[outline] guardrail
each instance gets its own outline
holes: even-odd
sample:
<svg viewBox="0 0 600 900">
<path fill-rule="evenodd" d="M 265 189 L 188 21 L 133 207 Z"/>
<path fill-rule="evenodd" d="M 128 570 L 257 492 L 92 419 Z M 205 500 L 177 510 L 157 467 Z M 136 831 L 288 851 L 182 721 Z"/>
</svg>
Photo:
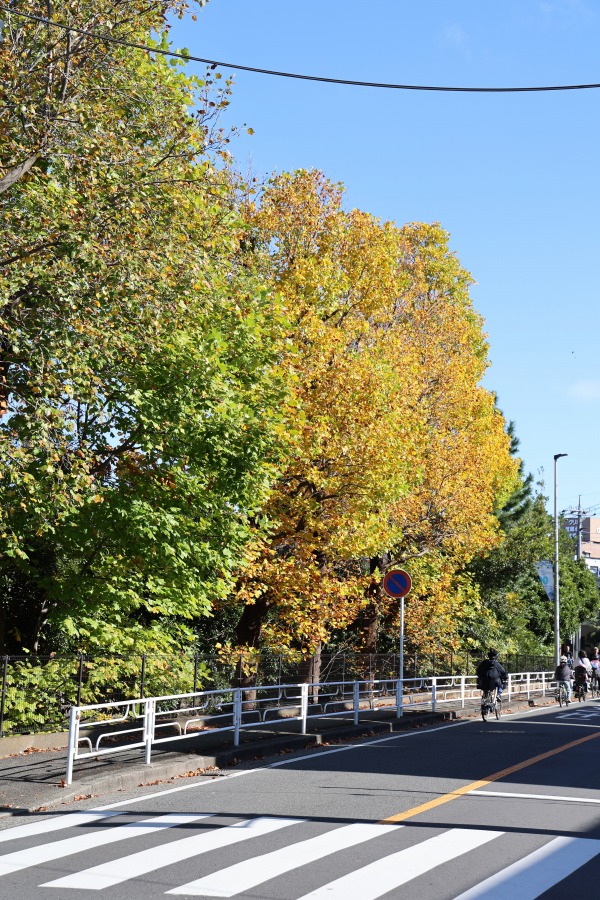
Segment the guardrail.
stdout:
<svg viewBox="0 0 600 900">
<path fill-rule="evenodd" d="M 146 764 L 150 765 L 153 746 L 197 737 L 203 733 L 233 732 L 233 746 L 239 746 L 240 730 L 271 725 L 276 721 L 300 721 L 302 734 L 306 734 L 308 719 L 344 716 L 359 724 L 361 710 L 372 710 L 383 707 L 395 708 L 397 718 L 407 709 L 423 708 L 434 711 L 443 704 L 459 704 L 463 709 L 467 700 L 479 697 L 475 675 L 452 675 L 421 678 L 394 679 L 265 685 L 248 688 L 229 688 L 72 707 L 70 713 L 66 784 L 72 784 L 74 761 L 140 748 L 144 750 Z M 545 695 L 553 683 L 551 672 L 523 672 L 509 675 L 505 695 L 509 701 L 516 696 Z M 87 751 L 82 751 L 80 744 L 88 747 Z"/>
</svg>

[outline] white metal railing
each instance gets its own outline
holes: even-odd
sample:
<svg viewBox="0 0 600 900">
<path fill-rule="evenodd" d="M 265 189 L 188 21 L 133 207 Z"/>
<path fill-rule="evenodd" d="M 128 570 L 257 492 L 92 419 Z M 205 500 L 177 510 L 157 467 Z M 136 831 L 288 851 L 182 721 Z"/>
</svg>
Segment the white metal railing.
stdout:
<svg viewBox="0 0 600 900">
<path fill-rule="evenodd" d="M 422 708 L 434 711 L 443 704 L 457 704 L 463 709 L 467 701 L 480 697 L 474 674 L 398 679 L 393 678 L 294 684 L 266 685 L 244 688 L 230 688 L 73 707 L 70 712 L 66 783 L 72 784 L 74 761 L 144 747 L 146 765 L 150 765 L 153 746 L 199 736 L 203 733 L 233 732 L 233 744 L 238 747 L 241 729 L 256 728 L 278 722 L 300 721 L 302 734 L 306 733 L 307 719 L 346 716 L 358 724 L 361 710 L 373 710 L 384 707 L 395 709 L 396 717 L 401 717 L 406 709 Z M 553 682 L 553 674 L 548 672 L 526 672 L 509 674 L 506 695 L 508 700 L 517 696 L 545 695 Z M 80 745 L 88 746 L 84 752 Z"/>
</svg>

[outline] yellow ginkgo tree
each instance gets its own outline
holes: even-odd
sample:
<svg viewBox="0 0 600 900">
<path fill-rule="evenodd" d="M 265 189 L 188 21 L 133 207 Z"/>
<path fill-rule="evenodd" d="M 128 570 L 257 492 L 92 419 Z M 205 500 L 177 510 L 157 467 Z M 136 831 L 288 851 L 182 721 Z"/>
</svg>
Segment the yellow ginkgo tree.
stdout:
<svg viewBox="0 0 600 900">
<path fill-rule="evenodd" d="M 487 350 L 480 317 L 473 310 L 468 292 L 470 278 L 448 247 L 448 235 L 437 225 L 412 225 L 401 228 L 358 210 L 344 211 L 342 188 L 315 171 L 276 176 L 257 205 L 247 208 L 251 262 L 280 294 L 290 330 L 281 347 L 282 364 L 292 386 L 287 458 L 264 511 L 271 524 L 269 537 L 257 538 L 248 564 L 229 603 L 239 605 L 240 616 L 231 649 L 266 647 L 315 653 L 339 629 L 362 623 L 373 634 L 372 620 L 392 615 L 377 586 L 386 561 L 414 565 L 416 595 L 426 597 L 425 609 L 443 615 L 446 606 L 456 615 L 456 597 L 449 601 L 439 585 L 450 584 L 453 571 L 477 550 L 497 540 L 493 511 L 501 495 L 513 486 L 515 465 L 493 395 L 480 386 Z"/>
</svg>

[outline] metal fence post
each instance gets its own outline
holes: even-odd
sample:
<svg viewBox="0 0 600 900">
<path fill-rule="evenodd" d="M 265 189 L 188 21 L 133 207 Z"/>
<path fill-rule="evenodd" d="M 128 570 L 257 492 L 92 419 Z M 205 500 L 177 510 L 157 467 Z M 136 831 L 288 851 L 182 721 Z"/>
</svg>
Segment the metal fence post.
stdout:
<svg viewBox="0 0 600 900">
<path fill-rule="evenodd" d="M 301 733 L 306 734 L 307 725 L 308 707 L 309 686 L 307 682 L 301 685 L 301 724 L 302 726 Z"/>
<path fill-rule="evenodd" d="M 436 704 L 437 684 L 437 680 L 435 676 L 432 679 L 431 703 L 432 708 L 432 712 L 436 712 Z"/>
<path fill-rule="evenodd" d="M 5 707 L 6 690 L 7 680 L 8 657 L 6 654 L 3 658 L 2 690 L 0 700 L 0 738 L 3 734 L 4 717 Z"/>
<path fill-rule="evenodd" d="M 461 708 L 464 709 L 465 707 L 465 677 L 464 675 L 460 677 L 461 691 Z"/>
<path fill-rule="evenodd" d="M 508 696 L 508 700 L 510 703 L 511 698 L 512 686 L 512 676 L 509 672 L 508 677 L 508 686 L 507 690 Z"/>
<path fill-rule="evenodd" d="M 528 670 L 527 675 L 526 682 L 527 688 L 526 686 L 527 692 L 527 698 L 529 701 L 530 695 L 530 673 Z"/>
<path fill-rule="evenodd" d="M 198 665 L 198 654 L 196 653 L 194 657 L 194 666 L 193 687 L 193 691 L 195 695 L 197 692 L 197 687 Z"/>
<path fill-rule="evenodd" d="M 359 724 L 360 694 L 359 687 L 359 682 L 354 680 L 353 687 L 353 696 L 354 718 L 354 724 L 357 725 Z"/>
<path fill-rule="evenodd" d="M 235 688 L 233 694 L 233 715 L 234 737 L 234 746 L 239 746 L 239 742 L 242 708 L 242 690 L 239 688 Z"/>
<path fill-rule="evenodd" d="M 144 729 L 143 738 L 145 745 L 145 761 L 146 765 L 150 765 L 152 744 L 154 738 L 155 722 L 155 711 L 156 701 L 152 698 L 145 701 L 144 716 Z"/>
<path fill-rule="evenodd" d="M 399 718 L 403 716 L 403 689 L 404 683 L 403 679 L 397 679 L 396 684 L 396 717 Z"/>
<path fill-rule="evenodd" d="M 545 672 L 541 672 L 542 678 L 542 697 L 545 697 L 546 692 L 545 677 Z"/>
<path fill-rule="evenodd" d="M 70 711 L 68 745 L 67 758 L 66 783 L 68 786 L 72 783 L 74 759 L 78 744 L 78 737 L 80 717 L 81 713 L 78 707 L 73 706 Z"/>
</svg>

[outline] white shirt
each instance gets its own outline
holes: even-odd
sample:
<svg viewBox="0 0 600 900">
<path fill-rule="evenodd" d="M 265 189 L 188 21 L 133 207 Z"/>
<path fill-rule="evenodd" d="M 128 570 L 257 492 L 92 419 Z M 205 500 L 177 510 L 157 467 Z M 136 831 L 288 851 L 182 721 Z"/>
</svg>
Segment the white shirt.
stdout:
<svg viewBox="0 0 600 900">
<path fill-rule="evenodd" d="M 588 675 L 591 675 L 592 669 L 589 659 L 586 657 L 578 660 L 574 668 L 576 668 L 580 666 L 587 670 Z"/>
</svg>

